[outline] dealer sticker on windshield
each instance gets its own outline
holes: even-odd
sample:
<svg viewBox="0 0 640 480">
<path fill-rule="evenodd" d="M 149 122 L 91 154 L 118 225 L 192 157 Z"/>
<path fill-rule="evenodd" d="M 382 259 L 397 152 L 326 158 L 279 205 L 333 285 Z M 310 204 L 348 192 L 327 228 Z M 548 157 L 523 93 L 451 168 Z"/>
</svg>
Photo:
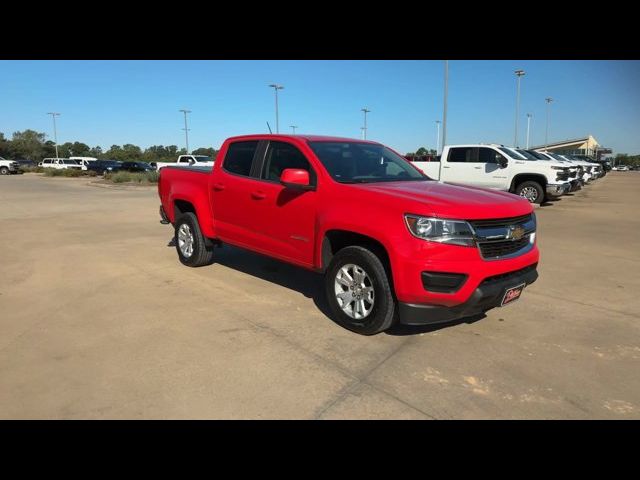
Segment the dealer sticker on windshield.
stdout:
<svg viewBox="0 0 640 480">
<path fill-rule="evenodd" d="M 513 302 L 520 298 L 522 292 L 526 285 L 525 283 L 516 286 L 511 288 L 506 291 L 501 303 L 501 306 L 503 306 Z"/>
</svg>

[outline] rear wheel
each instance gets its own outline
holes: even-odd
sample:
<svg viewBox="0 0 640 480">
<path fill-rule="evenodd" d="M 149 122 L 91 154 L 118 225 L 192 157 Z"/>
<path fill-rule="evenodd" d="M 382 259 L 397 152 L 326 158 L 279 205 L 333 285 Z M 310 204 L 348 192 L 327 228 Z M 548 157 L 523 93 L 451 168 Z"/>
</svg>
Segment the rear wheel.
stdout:
<svg viewBox="0 0 640 480">
<path fill-rule="evenodd" d="M 213 260 L 214 250 L 213 244 L 205 238 L 202 234 L 195 214 L 189 212 L 179 216 L 176 220 L 175 225 L 174 241 L 180 262 L 187 266 L 193 267 L 197 267 L 211 264 Z"/>
<path fill-rule="evenodd" d="M 534 181 L 525 181 L 517 186 L 515 193 L 527 199 L 530 203 L 534 203 L 539 204 L 543 202 L 545 193 L 544 190 L 540 184 Z"/>
<path fill-rule="evenodd" d="M 325 291 L 328 303 L 333 315 L 334 320 L 342 326 L 350 330 L 363 335 L 373 335 L 386 330 L 392 326 L 396 318 L 395 301 L 386 271 L 380 259 L 372 252 L 366 248 L 358 246 L 350 246 L 342 249 L 334 256 L 325 275 Z"/>
</svg>

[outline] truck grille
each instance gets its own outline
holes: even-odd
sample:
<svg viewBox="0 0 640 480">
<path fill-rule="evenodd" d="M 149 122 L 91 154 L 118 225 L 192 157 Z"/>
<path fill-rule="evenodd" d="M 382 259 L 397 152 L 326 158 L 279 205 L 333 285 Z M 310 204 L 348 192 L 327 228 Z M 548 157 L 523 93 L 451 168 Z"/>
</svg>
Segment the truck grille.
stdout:
<svg viewBox="0 0 640 480">
<path fill-rule="evenodd" d="M 569 179 L 569 172 L 567 171 L 559 171 L 557 174 L 556 180 L 558 180 L 565 181 Z"/>
<path fill-rule="evenodd" d="M 482 258 L 486 260 L 493 260 L 520 255 L 525 253 L 533 248 L 535 237 L 536 223 L 534 214 L 524 215 L 525 216 L 507 218 L 486 220 L 473 220 L 469 221 L 474 230 L 477 245 Z"/>
<path fill-rule="evenodd" d="M 480 251 L 484 259 L 490 259 L 503 257 L 514 254 L 528 246 L 530 243 L 530 235 L 526 235 L 521 239 L 516 241 L 510 240 L 495 242 L 479 243 Z"/>
<path fill-rule="evenodd" d="M 569 172 L 569 178 L 576 178 L 577 174 L 577 170 L 576 170 Z"/>
</svg>

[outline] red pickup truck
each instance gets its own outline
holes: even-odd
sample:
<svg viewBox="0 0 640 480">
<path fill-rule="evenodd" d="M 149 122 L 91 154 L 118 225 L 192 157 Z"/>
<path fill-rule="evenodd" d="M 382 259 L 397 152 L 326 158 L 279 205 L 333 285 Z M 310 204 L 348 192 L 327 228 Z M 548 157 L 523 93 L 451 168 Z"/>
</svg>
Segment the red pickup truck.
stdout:
<svg viewBox="0 0 640 480">
<path fill-rule="evenodd" d="M 386 330 L 396 322 L 412 325 L 446 322 L 477 314 L 518 299 L 524 287 L 537 279 L 536 217 L 529 201 L 509 193 L 445 184 L 432 180 L 393 150 L 373 141 L 306 135 L 250 135 L 230 138 L 224 142 L 213 167 L 184 169 L 165 166 L 160 172 L 158 188 L 161 201 L 160 214 L 164 223 L 173 223 L 177 255 L 184 265 L 196 267 L 213 263 L 214 246 L 228 243 L 324 274 L 326 297 L 336 322 L 357 333 L 371 335 Z"/>
</svg>

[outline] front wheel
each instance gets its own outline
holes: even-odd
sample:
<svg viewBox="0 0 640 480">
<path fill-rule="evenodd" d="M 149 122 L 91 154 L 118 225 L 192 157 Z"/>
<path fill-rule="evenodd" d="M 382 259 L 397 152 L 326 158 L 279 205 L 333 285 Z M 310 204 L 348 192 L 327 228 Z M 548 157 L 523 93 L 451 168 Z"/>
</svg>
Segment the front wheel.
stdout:
<svg viewBox="0 0 640 480">
<path fill-rule="evenodd" d="M 334 319 L 340 325 L 350 330 L 363 335 L 373 335 L 386 330 L 394 324 L 396 317 L 396 311 L 395 302 L 389 280 L 384 266 L 380 259 L 369 249 L 358 246 L 350 246 L 342 249 L 334 256 L 325 274 L 325 294 Z"/>
<path fill-rule="evenodd" d="M 0 170 L 0 174 L 3 175 L 7 175 L 9 174 L 9 170 L 8 167 L 1 167 Z"/>
<path fill-rule="evenodd" d="M 180 262 L 186 266 L 197 267 L 211 264 L 213 260 L 213 245 L 202 235 L 196 215 L 190 212 L 178 216 L 180 217 L 176 219 L 175 226 L 174 241 Z"/>
<path fill-rule="evenodd" d="M 515 193 L 516 194 L 521 196 L 528 200 L 530 203 L 539 204 L 543 202 L 545 193 L 544 190 L 540 184 L 534 181 L 525 181 L 517 186 Z"/>
</svg>

